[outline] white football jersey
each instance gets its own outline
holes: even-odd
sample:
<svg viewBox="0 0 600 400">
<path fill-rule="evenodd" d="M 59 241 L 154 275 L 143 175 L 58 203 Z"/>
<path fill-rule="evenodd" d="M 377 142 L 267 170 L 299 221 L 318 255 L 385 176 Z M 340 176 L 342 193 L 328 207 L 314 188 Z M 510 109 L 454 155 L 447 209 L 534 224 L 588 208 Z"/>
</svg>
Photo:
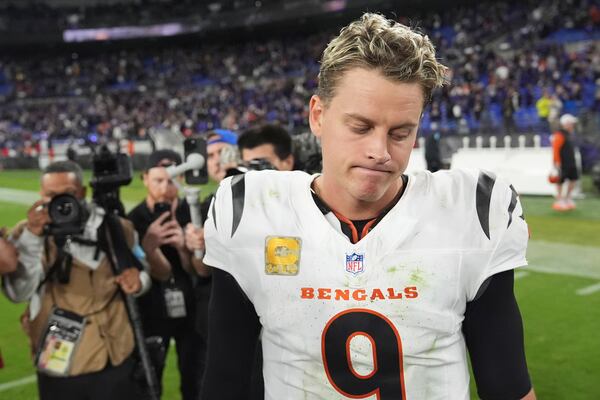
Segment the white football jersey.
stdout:
<svg viewBox="0 0 600 400">
<path fill-rule="evenodd" d="M 310 186 L 314 177 L 302 172 L 260 171 L 225 179 L 221 184 L 205 225 L 206 251 L 205 263 L 231 273 L 253 304 L 262 324 L 263 366 L 266 399 L 338 399 L 361 398 L 388 400 L 411 399 L 469 399 L 469 378 L 466 349 L 461 327 L 467 302 L 474 298 L 481 284 L 491 275 L 526 264 L 525 255 L 528 231 L 518 197 L 510 185 L 492 174 L 475 171 L 452 170 L 435 173 L 422 172 L 409 176 L 408 184 L 400 200 L 364 238 L 354 245 L 319 209 L 312 198 Z"/>
</svg>

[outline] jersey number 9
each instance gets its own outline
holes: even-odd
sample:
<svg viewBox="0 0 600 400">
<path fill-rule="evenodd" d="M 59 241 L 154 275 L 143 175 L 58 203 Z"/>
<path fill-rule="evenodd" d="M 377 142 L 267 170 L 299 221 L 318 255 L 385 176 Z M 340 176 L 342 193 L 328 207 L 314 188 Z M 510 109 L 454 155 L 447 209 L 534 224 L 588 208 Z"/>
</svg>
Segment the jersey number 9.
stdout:
<svg viewBox="0 0 600 400">
<path fill-rule="evenodd" d="M 401 340 L 397 330 L 388 318 L 372 310 L 355 308 L 343 311 L 332 317 L 325 327 L 322 336 L 322 356 L 327 377 L 334 388 L 340 393 L 348 397 L 358 399 L 369 397 L 375 394 L 378 400 L 406 400 L 403 373 L 403 358 Z M 373 369 L 368 375 L 362 375 L 352 366 L 350 343 L 353 338 L 360 335 L 366 337 L 371 343 L 373 354 Z"/>
</svg>

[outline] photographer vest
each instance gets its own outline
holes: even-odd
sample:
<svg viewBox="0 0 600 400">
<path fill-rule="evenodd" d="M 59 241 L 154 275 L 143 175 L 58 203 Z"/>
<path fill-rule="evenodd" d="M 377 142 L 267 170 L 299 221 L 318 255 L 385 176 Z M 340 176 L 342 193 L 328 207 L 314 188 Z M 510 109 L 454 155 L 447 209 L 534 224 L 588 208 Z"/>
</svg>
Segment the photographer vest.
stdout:
<svg viewBox="0 0 600 400">
<path fill-rule="evenodd" d="M 72 264 L 68 282 L 62 284 L 54 277 L 48 280 L 40 290 L 41 304 L 40 312 L 30 322 L 29 333 L 35 355 L 39 347 L 53 307 L 57 307 L 86 317 L 86 322 L 81 339 L 74 354 L 69 375 L 72 376 L 99 371 L 110 365 L 117 366 L 130 356 L 134 348 L 134 338 L 125 304 L 114 279 L 114 274 L 109 260 L 105 255 L 96 270 L 92 270 L 76 258 L 72 258 Z M 57 256 L 57 248 L 52 239 L 46 241 L 42 263 L 45 272 L 48 273 Z M 129 221 L 121 220 L 128 246 L 132 247 L 134 239 L 133 227 Z"/>
</svg>

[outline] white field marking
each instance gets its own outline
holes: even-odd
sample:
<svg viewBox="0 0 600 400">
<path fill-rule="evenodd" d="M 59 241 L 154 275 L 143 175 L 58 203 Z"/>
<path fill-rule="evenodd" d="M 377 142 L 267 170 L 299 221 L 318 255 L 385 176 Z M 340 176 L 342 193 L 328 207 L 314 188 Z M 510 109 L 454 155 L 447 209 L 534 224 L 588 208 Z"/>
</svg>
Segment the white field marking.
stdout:
<svg viewBox="0 0 600 400">
<path fill-rule="evenodd" d="M 514 274 L 514 278 L 515 280 L 523 278 L 529 275 L 529 272 L 525 271 L 516 271 Z"/>
<path fill-rule="evenodd" d="M 40 199 L 40 194 L 34 191 L 16 189 L 6 188 L 0 188 L 0 201 L 2 201 L 19 204 L 31 205 L 35 202 Z M 138 203 L 128 201 L 123 201 L 126 210 L 130 210 Z M 25 218 L 25 215 L 22 217 Z"/>
<path fill-rule="evenodd" d="M 0 384 L 0 392 L 6 391 L 13 388 L 29 384 L 36 382 L 37 378 L 36 375 L 31 375 L 26 377 Z"/>
<path fill-rule="evenodd" d="M 579 295 L 582 296 L 590 295 L 596 292 L 600 291 L 600 281 L 599 283 L 579 289 L 575 293 Z"/>
<path fill-rule="evenodd" d="M 600 280 L 600 247 L 538 241 L 530 241 L 528 246 L 527 257 L 529 264 L 524 270 L 564 275 Z"/>
<path fill-rule="evenodd" d="M 26 204 L 30 205 L 41 198 L 38 192 L 32 191 L 15 189 L 5 188 L 0 188 L 0 200 L 13 203 L 22 204 Z"/>
</svg>

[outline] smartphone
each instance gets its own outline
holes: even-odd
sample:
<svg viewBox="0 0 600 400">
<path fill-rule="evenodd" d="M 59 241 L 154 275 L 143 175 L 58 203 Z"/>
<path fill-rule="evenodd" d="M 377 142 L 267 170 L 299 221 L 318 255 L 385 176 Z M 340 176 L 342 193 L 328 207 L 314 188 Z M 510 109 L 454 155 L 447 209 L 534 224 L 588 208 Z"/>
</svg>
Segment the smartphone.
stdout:
<svg viewBox="0 0 600 400">
<path fill-rule="evenodd" d="M 167 212 L 171 213 L 171 204 L 170 204 L 166 202 L 156 202 L 154 206 L 154 211 L 153 216 L 154 214 L 154 220 L 158 219 L 161 215 Z M 170 214 L 169 217 L 163 222 L 167 222 L 172 217 Z"/>
<path fill-rule="evenodd" d="M 186 138 L 184 142 L 184 163 L 187 159 L 188 155 L 195 153 L 201 155 L 204 160 L 204 166 L 200 169 L 189 170 L 185 172 L 185 182 L 189 185 L 199 185 L 208 183 L 208 175 L 206 162 L 207 160 L 207 146 L 206 142 L 203 138 L 191 136 L 193 137 Z"/>
</svg>

